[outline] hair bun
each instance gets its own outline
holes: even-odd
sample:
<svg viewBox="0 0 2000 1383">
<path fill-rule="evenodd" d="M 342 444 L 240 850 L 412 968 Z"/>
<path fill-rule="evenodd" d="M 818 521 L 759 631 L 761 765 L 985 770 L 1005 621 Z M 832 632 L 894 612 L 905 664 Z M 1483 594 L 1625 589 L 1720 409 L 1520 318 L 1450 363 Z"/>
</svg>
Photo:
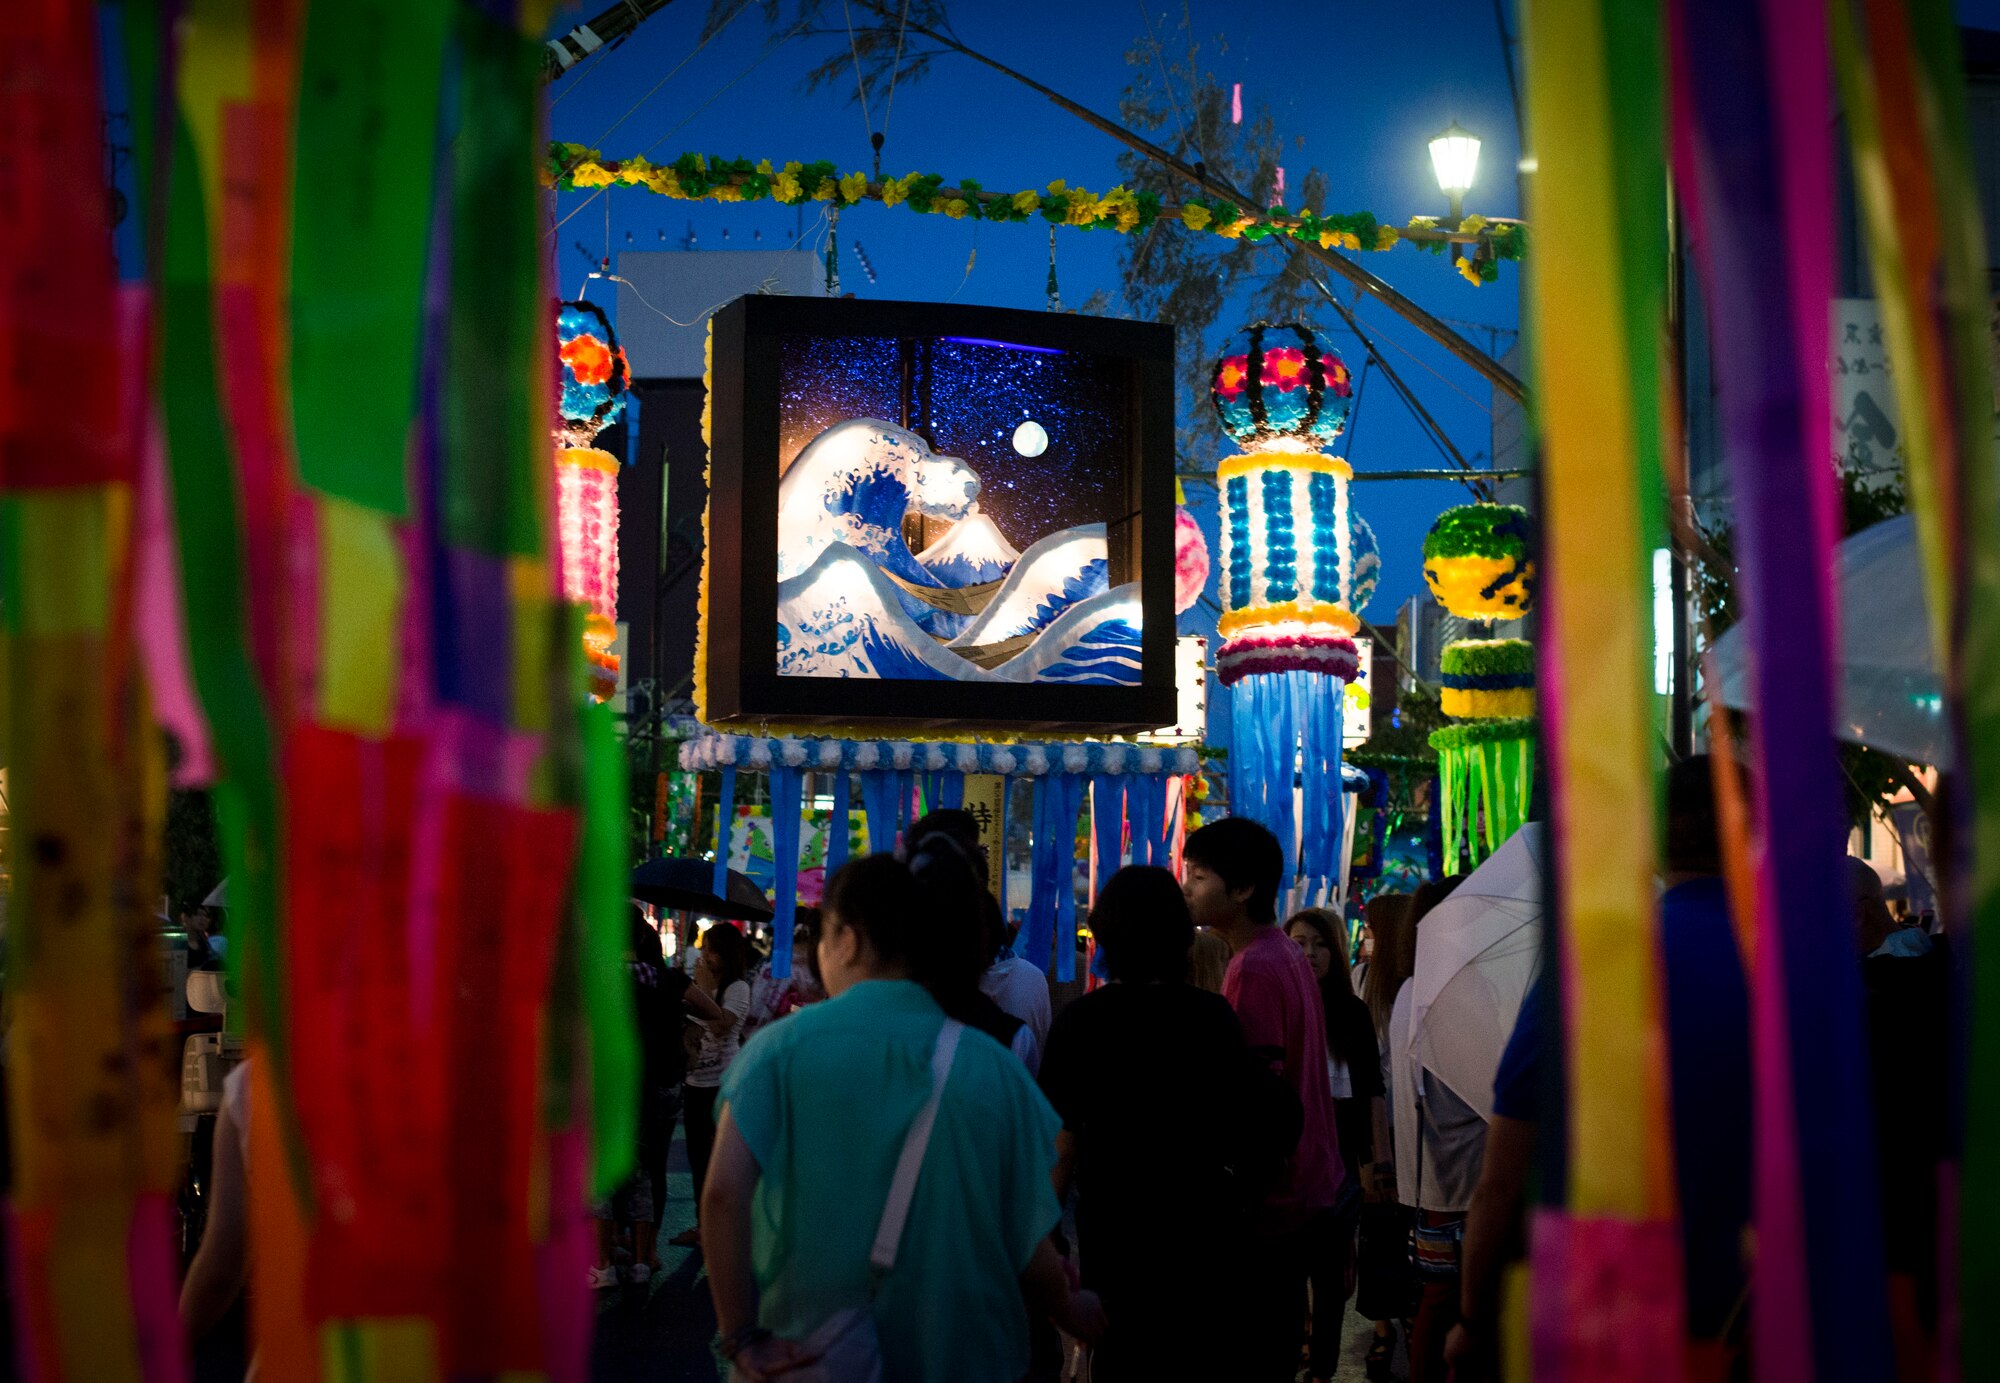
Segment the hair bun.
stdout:
<svg viewBox="0 0 2000 1383">
<path fill-rule="evenodd" d="M 931 831 L 912 846 L 908 866 L 914 876 L 921 878 L 945 859 L 949 859 L 970 873 L 974 871 L 972 862 L 961 843 L 948 833 L 941 831 Z"/>
</svg>

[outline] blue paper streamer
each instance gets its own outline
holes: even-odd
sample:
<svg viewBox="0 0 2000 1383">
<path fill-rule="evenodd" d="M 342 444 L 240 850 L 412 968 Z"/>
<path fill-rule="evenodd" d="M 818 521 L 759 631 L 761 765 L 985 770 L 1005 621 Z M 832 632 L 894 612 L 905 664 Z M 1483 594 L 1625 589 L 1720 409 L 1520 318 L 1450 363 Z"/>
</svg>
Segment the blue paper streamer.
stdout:
<svg viewBox="0 0 2000 1383">
<path fill-rule="evenodd" d="M 1065 774 L 1054 780 L 1052 795 L 1055 799 L 1055 840 L 1052 844 L 1057 861 L 1055 974 L 1059 983 L 1075 980 L 1077 925 L 1075 889 L 1076 829 L 1079 814 L 1082 808 L 1083 780 L 1080 776 Z"/>
<path fill-rule="evenodd" d="M 1097 862 L 1097 887 L 1101 889 L 1103 883 L 1121 867 L 1127 805 L 1124 781 L 1108 775 L 1097 775 L 1090 779 L 1092 813 L 1093 845 Z"/>
<path fill-rule="evenodd" d="M 869 772 L 861 775 L 864 809 L 866 815 L 869 849 L 871 853 L 887 853 L 893 851 L 898 827 L 895 776 L 888 772 Z"/>
<path fill-rule="evenodd" d="M 771 975 L 780 980 L 790 978 L 794 924 L 796 915 L 801 802 L 801 774 L 797 768 L 779 765 L 771 770 L 770 780 L 772 797 L 775 911 L 774 915 Z"/>
<path fill-rule="evenodd" d="M 1082 779 L 1074 775 L 1049 775 L 1036 780 L 1032 847 L 1032 885 L 1028 917 L 1016 942 L 1015 951 L 1047 973 L 1053 948 L 1055 978 L 1061 981 L 1074 980 L 1076 927 L 1074 885 L 1076 823 L 1081 809 Z"/>
<path fill-rule="evenodd" d="M 847 862 L 849 851 L 849 825 L 852 806 L 852 779 L 848 773 L 842 772 L 835 775 L 832 819 L 829 825 L 829 831 L 825 870 L 828 881 Z"/>
<path fill-rule="evenodd" d="M 1032 790 L 1030 857 L 1031 892 L 1026 918 L 1015 940 L 1015 954 L 1028 960 L 1046 973 L 1049 969 L 1055 922 L 1053 832 L 1049 824 L 1053 817 L 1054 779 L 1045 777 L 1034 780 Z"/>
<path fill-rule="evenodd" d="M 942 807 L 949 809 L 962 809 L 965 795 L 965 774 L 950 772 L 943 775 L 940 803 Z"/>
<path fill-rule="evenodd" d="M 727 862 L 731 829 L 733 825 L 736 783 L 736 770 L 731 766 L 722 771 L 720 792 L 718 800 L 717 835 L 711 891 L 718 898 L 727 898 L 728 876 Z"/>
</svg>

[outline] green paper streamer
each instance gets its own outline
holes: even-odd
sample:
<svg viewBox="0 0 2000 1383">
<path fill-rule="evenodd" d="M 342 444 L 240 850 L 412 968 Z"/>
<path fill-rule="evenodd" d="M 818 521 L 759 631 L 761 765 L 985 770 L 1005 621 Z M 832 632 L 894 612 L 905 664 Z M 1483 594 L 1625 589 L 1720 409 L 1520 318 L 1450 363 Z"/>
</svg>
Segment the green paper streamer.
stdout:
<svg viewBox="0 0 2000 1383">
<path fill-rule="evenodd" d="M 416 404 L 431 201 L 422 191 L 431 185 L 435 160 L 437 107 L 449 8 L 448 0 L 343 0 L 309 6 L 299 79 L 292 259 L 292 398 L 300 474 L 306 483 L 327 494 L 399 516 L 407 515 L 406 444 Z"/>
<path fill-rule="evenodd" d="M 637 1109 L 641 1071 L 632 1000 L 624 962 L 629 891 L 625 815 L 628 800 L 627 761 L 616 734 L 609 705 L 592 705 L 583 711 L 584 767 L 583 823 L 578 853 L 577 909 L 581 942 L 581 985 L 591 1058 L 593 1195 L 606 1197 L 632 1169 L 638 1135 Z"/>
<path fill-rule="evenodd" d="M 457 35 L 461 54 L 456 140 L 452 146 L 453 226 L 443 517 L 447 542 L 495 556 L 541 556 L 544 487 L 550 463 L 547 428 L 538 426 L 553 390 L 553 329 L 541 289 L 541 195 L 533 173 L 540 159 L 535 102 L 540 46 L 467 4 L 458 7 Z"/>
<path fill-rule="evenodd" d="M 213 793 L 229 877 L 232 936 L 228 962 L 241 987 L 250 1033 L 266 1041 L 283 1107 L 278 1113 L 292 1149 L 299 1150 L 289 1090 L 285 965 L 277 918 L 279 815 L 271 725 L 249 648 L 233 452 L 220 400 L 208 254 L 209 232 L 197 152 L 185 119 L 176 119 L 168 201 L 161 308 L 160 390 L 168 451 L 192 676 L 207 715 L 222 773 Z"/>
</svg>

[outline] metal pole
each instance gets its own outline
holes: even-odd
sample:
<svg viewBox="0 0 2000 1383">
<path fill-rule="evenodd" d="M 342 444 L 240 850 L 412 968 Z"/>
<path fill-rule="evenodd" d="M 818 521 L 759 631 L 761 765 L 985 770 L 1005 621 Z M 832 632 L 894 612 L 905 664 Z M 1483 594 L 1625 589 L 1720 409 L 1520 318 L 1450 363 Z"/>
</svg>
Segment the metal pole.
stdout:
<svg viewBox="0 0 2000 1383">
<path fill-rule="evenodd" d="M 542 76 L 545 82 L 552 81 L 569 71 L 595 51 L 622 42 L 638 25 L 668 4 L 671 0 L 622 0 L 618 4 L 555 39 L 549 40 L 544 47 Z"/>
</svg>

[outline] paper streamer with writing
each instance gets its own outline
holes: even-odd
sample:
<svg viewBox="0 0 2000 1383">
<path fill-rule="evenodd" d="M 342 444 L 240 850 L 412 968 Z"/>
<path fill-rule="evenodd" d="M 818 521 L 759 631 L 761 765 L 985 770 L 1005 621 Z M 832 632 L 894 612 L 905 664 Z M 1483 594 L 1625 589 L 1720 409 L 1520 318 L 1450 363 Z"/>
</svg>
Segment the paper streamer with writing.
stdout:
<svg viewBox="0 0 2000 1383">
<path fill-rule="evenodd" d="M 12 890 L 8 911 L 7 1076 L 13 1169 L 5 1209 L 12 1318 L 5 1333 L 23 1378 L 173 1383 L 185 1376 L 168 1231 L 181 1156 L 175 1131 L 177 1047 L 159 991 L 154 910 L 161 872 L 166 770 L 132 636 L 132 528 L 138 455 L 135 427 L 121 424 L 119 325 L 107 242 L 95 11 L 59 0 L 30 0 L 11 9 L 0 75 L 14 136 L 0 162 L 10 198 L 0 235 L 0 761 L 6 765 Z"/>
<path fill-rule="evenodd" d="M 443 1187 L 447 1237 L 456 1261 L 480 1264 L 478 1274 L 448 1274 L 442 1313 L 442 1369 L 447 1376 L 497 1376 L 537 1369 L 541 1355 L 540 1316 L 531 1242 L 530 1193 L 540 1113 L 542 1056 L 538 1020 L 573 859 L 576 821 L 567 813 L 532 809 L 456 793 L 446 803 L 438 910 L 442 925 L 435 1002 L 441 1049 L 447 1164 L 452 1172 Z"/>
<path fill-rule="evenodd" d="M 309 6 L 304 37 L 296 134 L 298 161 L 313 172 L 294 181 L 291 332 L 292 397 L 300 478 L 323 493 L 395 516 L 408 512 L 406 447 L 416 410 L 423 287 L 430 241 L 429 198 L 412 193 L 429 187 L 435 158 L 438 97 L 451 4 L 446 0 L 349 0 Z"/>
</svg>

